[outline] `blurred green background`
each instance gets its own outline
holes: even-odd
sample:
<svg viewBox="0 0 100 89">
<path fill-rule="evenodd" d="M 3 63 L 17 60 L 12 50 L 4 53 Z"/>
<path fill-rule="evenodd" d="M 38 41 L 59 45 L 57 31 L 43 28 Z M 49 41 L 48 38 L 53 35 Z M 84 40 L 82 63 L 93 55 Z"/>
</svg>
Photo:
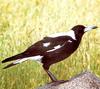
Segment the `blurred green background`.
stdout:
<svg viewBox="0 0 100 89">
<path fill-rule="evenodd" d="M 1 61 L 6 58 L 16 54 L 22 52 L 35 42 L 43 38 L 43 37 L 53 33 L 67 31 L 75 25 L 80 24 L 87 25 L 85 26 L 92 25 L 96 25 L 100 27 L 100 0 L 0 0 L 0 60 Z M 79 73 L 86 70 L 90 70 L 98 76 L 100 77 L 100 28 L 98 28 L 85 34 L 80 45 L 80 46 L 76 52 L 71 56 L 65 60 L 52 66 L 50 69 L 55 75 L 58 79 L 69 79 Z M 37 63 L 33 61 L 28 61 L 21 64 L 6 70 L 1 69 L 7 64 L 2 64 L 0 61 L 0 85 L 0 89 L 33 89 L 46 83 L 50 82 L 50 80 L 45 72 L 42 67 L 42 65 Z"/>
</svg>

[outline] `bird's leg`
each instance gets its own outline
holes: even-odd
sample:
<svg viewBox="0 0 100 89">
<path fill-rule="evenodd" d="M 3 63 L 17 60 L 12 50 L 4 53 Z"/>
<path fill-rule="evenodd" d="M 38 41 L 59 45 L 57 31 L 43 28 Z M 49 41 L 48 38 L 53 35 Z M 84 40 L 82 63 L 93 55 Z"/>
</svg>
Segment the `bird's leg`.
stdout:
<svg viewBox="0 0 100 89">
<path fill-rule="evenodd" d="M 55 86 L 61 84 L 65 82 L 66 82 L 68 81 L 61 80 L 57 80 L 53 74 L 48 70 L 45 69 L 45 70 L 52 81 L 51 83 L 53 83 L 52 86 Z"/>
<path fill-rule="evenodd" d="M 57 80 L 55 76 L 49 71 L 49 67 L 45 67 L 43 64 L 43 67 L 46 72 L 52 81 L 52 82 L 56 82 Z"/>
<path fill-rule="evenodd" d="M 55 86 L 65 82 L 67 81 L 61 80 L 57 80 L 55 76 L 49 71 L 49 67 L 48 67 L 45 65 L 43 65 L 44 70 L 45 70 L 52 81 L 53 84 L 51 84 Z"/>
<path fill-rule="evenodd" d="M 55 76 L 48 70 L 45 70 L 52 81 L 52 82 L 56 82 L 57 80 Z"/>
</svg>

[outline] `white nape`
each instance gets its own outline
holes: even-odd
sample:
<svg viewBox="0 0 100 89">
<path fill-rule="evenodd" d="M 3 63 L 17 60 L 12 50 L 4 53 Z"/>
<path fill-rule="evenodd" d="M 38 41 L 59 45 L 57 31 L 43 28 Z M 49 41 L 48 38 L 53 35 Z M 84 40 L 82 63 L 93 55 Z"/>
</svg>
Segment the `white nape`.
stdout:
<svg viewBox="0 0 100 89">
<path fill-rule="evenodd" d="M 50 42 L 46 42 L 48 43 L 43 43 L 43 45 L 44 47 L 48 47 L 50 44 Z"/>
<path fill-rule="evenodd" d="M 73 30 L 71 30 L 67 32 L 63 32 L 54 34 L 52 34 L 47 37 L 54 37 L 65 36 L 69 36 L 75 40 L 76 40 L 75 34 Z"/>
<path fill-rule="evenodd" d="M 29 57 L 21 59 L 19 59 L 13 62 L 13 64 L 16 64 L 21 63 L 28 60 L 32 60 L 37 61 L 41 63 L 41 59 L 44 57 L 40 55 L 36 55 L 38 56 Z"/>
<path fill-rule="evenodd" d="M 56 50 L 62 47 L 61 45 L 58 45 L 56 46 L 52 49 L 47 51 L 47 52 L 51 52 Z"/>
</svg>

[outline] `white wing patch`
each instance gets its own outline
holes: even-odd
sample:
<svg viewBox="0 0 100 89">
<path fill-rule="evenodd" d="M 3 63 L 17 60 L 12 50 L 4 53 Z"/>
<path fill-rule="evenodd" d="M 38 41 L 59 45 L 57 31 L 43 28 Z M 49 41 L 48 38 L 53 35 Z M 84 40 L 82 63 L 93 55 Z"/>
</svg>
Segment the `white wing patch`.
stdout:
<svg viewBox="0 0 100 89">
<path fill-rule="evenodd" d="M 44 48 L 45 47 L 48 47 L 50 44 L 50 42 L 46 43 L 43 43 Z"/>
<path fill-rule="evenodd" d="M 31 60 L 37 61 L 41 63 L 41 58 L 42 60 L 43 56 L 37 55 L 38 56 L 29 57 L 21 59 L 19 59 L 12 63 L 15 64 L 21 63 L 30 59 Z"/>
<path fill-rule="evenodd" d="M 56 50 L 62 47 L 61 45 L 58 45 L 56 46 L 52 49 L 47 51 L 47 52 L 51 52 Z"/>
<path fill-rule="evenodd" d="M 72 41 L 70 40 L 67 41 L 70 43 L 72 43 Z"/>
<path fill-rule="evenodd" d="M 59 33 L 53 34 L 47 37 L 52 37 L 55 38 L 53 37 L 65 36 L 69 36 L 75 40 L 76 40 L 75 34 L 73 30 L 69 30 L 71 31 Z"/>
<path fill-rule="evenodd" d="M 61 48 L 61 45 L 58 45 L 53 48 L 57 49 Z"/>
</svg>

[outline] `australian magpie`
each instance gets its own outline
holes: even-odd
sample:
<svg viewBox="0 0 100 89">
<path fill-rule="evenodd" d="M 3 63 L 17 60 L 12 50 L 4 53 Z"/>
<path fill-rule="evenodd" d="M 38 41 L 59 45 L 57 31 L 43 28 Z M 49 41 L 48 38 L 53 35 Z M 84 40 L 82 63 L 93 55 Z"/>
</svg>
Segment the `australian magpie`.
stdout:
<svg viewBox="0 0 100 89">
<path fill-rule="evenodd" d="M 28 60 L 29 59 L 38 61 L 43 64 L 43 66 L 44 70 L 45 70 L 52 81 L 53 82 L 57 81 L 57 80 L 53 74 L 49 71 L 50 66 L 55 63 L 59 62 L 70 56 L 78 47 L 81 41 L 83 34 L 88 31 L 94 29 L 98 27 L 96 26 L 89 26 L 77 25 L 73 27 L 70 31 L 62 33 L 53 34 L 43 38 L 43 39 L 35 43 L 23 52 L 21 53 L 8 58 L 7 58 L 1 62 L 3 63 L 11 61 L 13 61 L 13 62 L 5 67 L 3 68 L 5 69 L 12 66 L 16 65 Z"/>
</svg>

